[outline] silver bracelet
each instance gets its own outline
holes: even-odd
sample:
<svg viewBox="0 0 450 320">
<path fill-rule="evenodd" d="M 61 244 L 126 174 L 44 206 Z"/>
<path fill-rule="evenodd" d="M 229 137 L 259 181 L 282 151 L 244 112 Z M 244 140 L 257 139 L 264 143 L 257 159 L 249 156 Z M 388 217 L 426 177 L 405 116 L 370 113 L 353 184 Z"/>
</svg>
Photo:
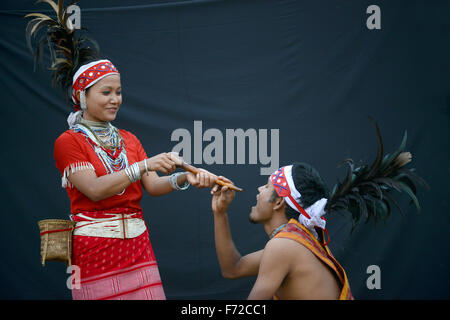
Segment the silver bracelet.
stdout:
<svg viewBox="0 0 450 320">
<path fill-rule="evenodd" d="M 147 158 L 146 160 L 145 158 L 144 163 L 146 174 L 148 177 L 149 173 L 147 162 Z"/>
<path fill-rule="evenodd" d="M 190 184 L 186 179 L 186 182 L 181 186 L 178 185 L 177 180 L 178 176 L 182 174 L 180 171 L 169 176 L 169 182 L 173 189 L 176 190 L 186 190 L 190 185 Z"/>
<path fill-rule="evenodd" d="M 139 163 L 138 162 L 134 163 L 131 167 L 133 168 L 135 177 L 135 181 L 137 181 L 141 179 L 141 175 L 139 165 Z"/>
<path fill-rule="evenodd" d="M 130 171 L 129 167 L 126 167 L 124 170 L 130 181 L 133 183 L 133 178 Z"/>
<path fill-rule="evenodd" d="M 130 166 L 125 168 L 124 170 L 131 182 L 132 183 L 133 183 L 141 179 L 141 176 L 138 161 Z"/>
</svg>

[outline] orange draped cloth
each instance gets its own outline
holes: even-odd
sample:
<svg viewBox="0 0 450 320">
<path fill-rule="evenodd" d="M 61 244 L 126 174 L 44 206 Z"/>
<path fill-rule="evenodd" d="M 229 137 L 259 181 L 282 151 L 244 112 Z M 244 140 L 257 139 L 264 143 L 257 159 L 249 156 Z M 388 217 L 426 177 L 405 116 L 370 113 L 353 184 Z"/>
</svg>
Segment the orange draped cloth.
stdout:
<svg viewBox="0 0 450 320">
<path fill-rule="evenodd" d="M 312 253 L 329 267 L 337 276 L 340 281 L 342 289 L 338 300 L 352 300 L 354 299 L 351 292 L 348 279 L 344 270 L 342 267 L 333 256 L 327 246 L 322 244 L 312 235 L 310 231 L 295 219 L 291 219 L 283 230 L 274 236 L 274 238 L 286 238 L 294 240 L 309 249 Z M 322 234 L 322 240 L 323 238 L 323 232 Z"/>
</svg>

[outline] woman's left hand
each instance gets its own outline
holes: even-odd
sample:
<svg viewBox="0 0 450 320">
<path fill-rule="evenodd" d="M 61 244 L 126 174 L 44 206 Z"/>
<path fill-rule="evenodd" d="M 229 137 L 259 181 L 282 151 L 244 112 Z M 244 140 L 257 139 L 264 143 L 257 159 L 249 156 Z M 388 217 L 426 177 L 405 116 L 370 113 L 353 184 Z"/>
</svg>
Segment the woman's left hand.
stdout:
<svg viewBox="0 0 450 320">
<path fill-rule="evenodd" d="M 215 185 L 215 181 L 218 177 L 215 175 L 206 170 L 202 169 L 197 169 L 200 171 L 196 174 L 194 174 L 190 172 L 187 172 L 187 181 L 192 185 L 198 188 L 211 188 Z"/>
</svg>

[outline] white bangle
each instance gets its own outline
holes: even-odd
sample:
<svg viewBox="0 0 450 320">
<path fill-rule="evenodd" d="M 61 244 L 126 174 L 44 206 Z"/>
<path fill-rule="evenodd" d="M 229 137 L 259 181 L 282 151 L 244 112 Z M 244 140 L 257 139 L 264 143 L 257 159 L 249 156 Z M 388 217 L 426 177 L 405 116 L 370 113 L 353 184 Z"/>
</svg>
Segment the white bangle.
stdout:
<svg viewBox="0 0 450 320">
<path fill-rule="evenodd" d="M 180 172 L 179 172 L 172 174 L 169 178 L 169 182 L 173 189 L 176 190 L 186 190 L 190 185 L 190 184 L 186 179 L 186 182 L 181 186 L 178 185 L 177 180 L 178 176 L 182 174 L 184 174 Z"/>
<path fill-rule="evenodd" d="M 126 167 L 124 170 L 130 181 L 133 183 L 133 178 L 131 174 L 131 172 L 129 168 L 130 167 Z"/>
<path fill-rule="evenodd" d="M 138 161 L 130 166 L 125 168 L 125 172 L 132 183 L 133 183 L 141 179 L 141 176 Z"/>
<path fill-rule="evenodd" d="M 138 161 L 131 166 L 133 167 L 136 179 L 136 181 L 141 179 L 141 175 Z"/>
<path fill-rule="evenodd" d="M 149 174 L 147 162 L 147 158 L 146 160 L 145 158 L 144 163 L 146 173 L 147 177 Z"/>
</svg>

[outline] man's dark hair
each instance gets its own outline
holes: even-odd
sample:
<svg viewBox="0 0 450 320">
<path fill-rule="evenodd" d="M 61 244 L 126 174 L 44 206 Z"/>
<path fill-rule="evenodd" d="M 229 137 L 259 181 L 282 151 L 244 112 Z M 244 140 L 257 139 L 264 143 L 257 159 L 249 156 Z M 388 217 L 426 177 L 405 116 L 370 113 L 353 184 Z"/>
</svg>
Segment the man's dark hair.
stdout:
<svg viewBox="0 0 450 320">
<path fill-rule="evenodd" d="M 296 162 L 293 165 L 292 171 L 293 179 L 296 189 L 301 193 L 300 204 L 305 210 L 307 208 L 322 198 L 329 198 L 329 193 L 328 188 L 321 177 L 317 170 L 310 165 L 309 164 Z M 298 219 L 299 213 L 293 209 L 287 204 L 285 214 L 288 219 L 295 218 L 293 219 Z M 274 199 L 278 196 L 275 190 L 274 192 Z"/>
</svg>

